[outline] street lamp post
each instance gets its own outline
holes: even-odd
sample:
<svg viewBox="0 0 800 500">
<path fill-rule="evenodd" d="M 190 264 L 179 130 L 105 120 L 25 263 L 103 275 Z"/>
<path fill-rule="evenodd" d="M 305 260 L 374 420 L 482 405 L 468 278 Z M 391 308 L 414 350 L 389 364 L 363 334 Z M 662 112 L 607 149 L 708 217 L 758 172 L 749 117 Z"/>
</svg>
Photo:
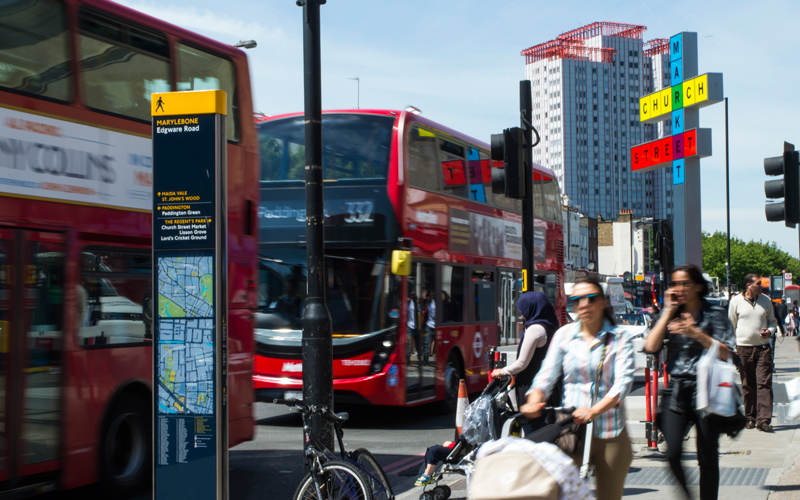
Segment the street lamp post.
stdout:
<svg viewBox="0 0 800 500">
<path fill-rule="evenodd" d="M 730 194 L 729 171 L 729 160 L 728 121 L 728 98 L 725 96 L 725 155 L 726 165 L 725 169 L 726 183 L 726 209 L 727 227 L 726 231 L 727 249 L 726 274 L 726 287 L 729 299 L 731 295 L 730 291 L 731 287 L 731 272 L 730 235 Z"/>
<path fill-rule="evenodd" d="M 331 318 L 326 303 L 324 244 L 323 181 L 322 146 L 320 34 L 320 5 L 325 4 L 327 0 L 298 0 L 297 5 L 303 7 L 304 61 L 305 159 L 307 267 L 307 293 L 306 306 L 302 320 L 302 355 L 303 397 L 308 405 L 323 406 L 333 409 L 332 330 Z M 334 443 L 333 426 L 320 415 L 312 415 L 312 433 L 326 446 L 333 450 Z"/>
<path fill-rule="evenodd" d="M 353 80 L 357 81 L 357 109 L 360 109 L 360 79 L 359 77 L 355 77 L 353 78 L 348 78 L 348 80 Z"/>
</svg>

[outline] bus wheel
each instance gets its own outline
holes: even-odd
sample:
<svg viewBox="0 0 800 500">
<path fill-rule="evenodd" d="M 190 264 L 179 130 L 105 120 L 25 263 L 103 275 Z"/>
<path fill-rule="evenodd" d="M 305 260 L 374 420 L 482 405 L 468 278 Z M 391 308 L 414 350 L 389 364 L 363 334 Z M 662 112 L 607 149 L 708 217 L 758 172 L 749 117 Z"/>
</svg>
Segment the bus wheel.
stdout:
<svg viewBox="0 0 800 500">
<path fill-rule="evenodd" d="M 462 365 L 457 355 L 451 354 L 448 359 L 445 369 L 444 377 L 445 387 L 445 391 L 444 400 L 439 403 L 440 409 L 443 413 L 451 414 L 456 412 L 458 399 L 459 381 L 464 378 Z"/>
<path fill-rule="evenodd" d="M 138 396 L 131 393 L 122 395 L 114 405 L 109 415 L 103 434 L 101 449 L 101 471 L 106 487 L 117 496 L 130 496 L 143 490 L 150 484 L 150 469 L 151 455 L 149 406 Z"/>
</svg>

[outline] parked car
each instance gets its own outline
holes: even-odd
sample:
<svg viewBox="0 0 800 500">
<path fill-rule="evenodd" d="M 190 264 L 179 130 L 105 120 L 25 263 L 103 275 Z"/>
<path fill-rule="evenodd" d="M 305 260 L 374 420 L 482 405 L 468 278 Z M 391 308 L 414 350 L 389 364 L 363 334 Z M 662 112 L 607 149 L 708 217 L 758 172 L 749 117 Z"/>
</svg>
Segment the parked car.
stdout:
<svg viewBox="0 0 800 500">
<path fill-rule="evenodd" d="M 616 314 L 615 319 L 619 328 L 629 333 L 630 337 L 633 339 L 645 337 L 651 326 L 652 320 L 650 316 L 645 310 L 642 310 L 637 313 L 623 314 Z"/>
</svg>

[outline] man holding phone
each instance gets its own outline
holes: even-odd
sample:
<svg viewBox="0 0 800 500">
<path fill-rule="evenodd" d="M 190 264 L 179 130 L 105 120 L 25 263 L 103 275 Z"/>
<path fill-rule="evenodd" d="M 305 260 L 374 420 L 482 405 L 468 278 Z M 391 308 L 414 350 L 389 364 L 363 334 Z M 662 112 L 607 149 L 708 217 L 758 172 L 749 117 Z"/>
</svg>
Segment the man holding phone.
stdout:
<svg viewBox="0 0 800 500">
<path fill-rule="evenodd" d="M 756 428 L 766 432 L 772 431 L 771 420 L 773 409 L 773 391 L 772 386 L 773 364 L 773 356 L 769 338 L 777 332 L 777 321 L 774 314 L 774 308 L 768 296 L 762 294 L 761 276 L 752 273 L 745 276 L 745 292 L 736 296 L 730 301 L 729 316 L 736 338 L 737 352 L 742 362 L 741 374 L 744 403 L 748 429 Z"/>
</svg>

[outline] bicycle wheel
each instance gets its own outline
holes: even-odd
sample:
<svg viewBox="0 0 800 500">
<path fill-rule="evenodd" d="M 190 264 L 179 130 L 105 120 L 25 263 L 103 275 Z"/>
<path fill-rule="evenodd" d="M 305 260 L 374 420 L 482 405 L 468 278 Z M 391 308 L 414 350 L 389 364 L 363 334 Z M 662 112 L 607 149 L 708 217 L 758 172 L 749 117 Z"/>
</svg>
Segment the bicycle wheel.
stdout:
<svg viewBox="0 0 800 500">
<path fill-rule="evenodd" d="M 355 450 L 352 454 L 353 459 L 359 463 L 368 477 L 372 491 L 373 498 L 377 500 L 394 500 L 394 495 L 391 486 L 383 469 L 373 455 L 366 449 L 360 448 Z"/>
<path fill-rule="evenodd" d="M 372 500 L 372 495 L 368 480 L 363 472 L 354 465 L 341 461 L 329 461 L 324 464 L 317 478 L 322 498 L 317 495 L 317 490 L 311 473 L 305 475 L 293 496 L 294 500 Z"/>
</svg>

